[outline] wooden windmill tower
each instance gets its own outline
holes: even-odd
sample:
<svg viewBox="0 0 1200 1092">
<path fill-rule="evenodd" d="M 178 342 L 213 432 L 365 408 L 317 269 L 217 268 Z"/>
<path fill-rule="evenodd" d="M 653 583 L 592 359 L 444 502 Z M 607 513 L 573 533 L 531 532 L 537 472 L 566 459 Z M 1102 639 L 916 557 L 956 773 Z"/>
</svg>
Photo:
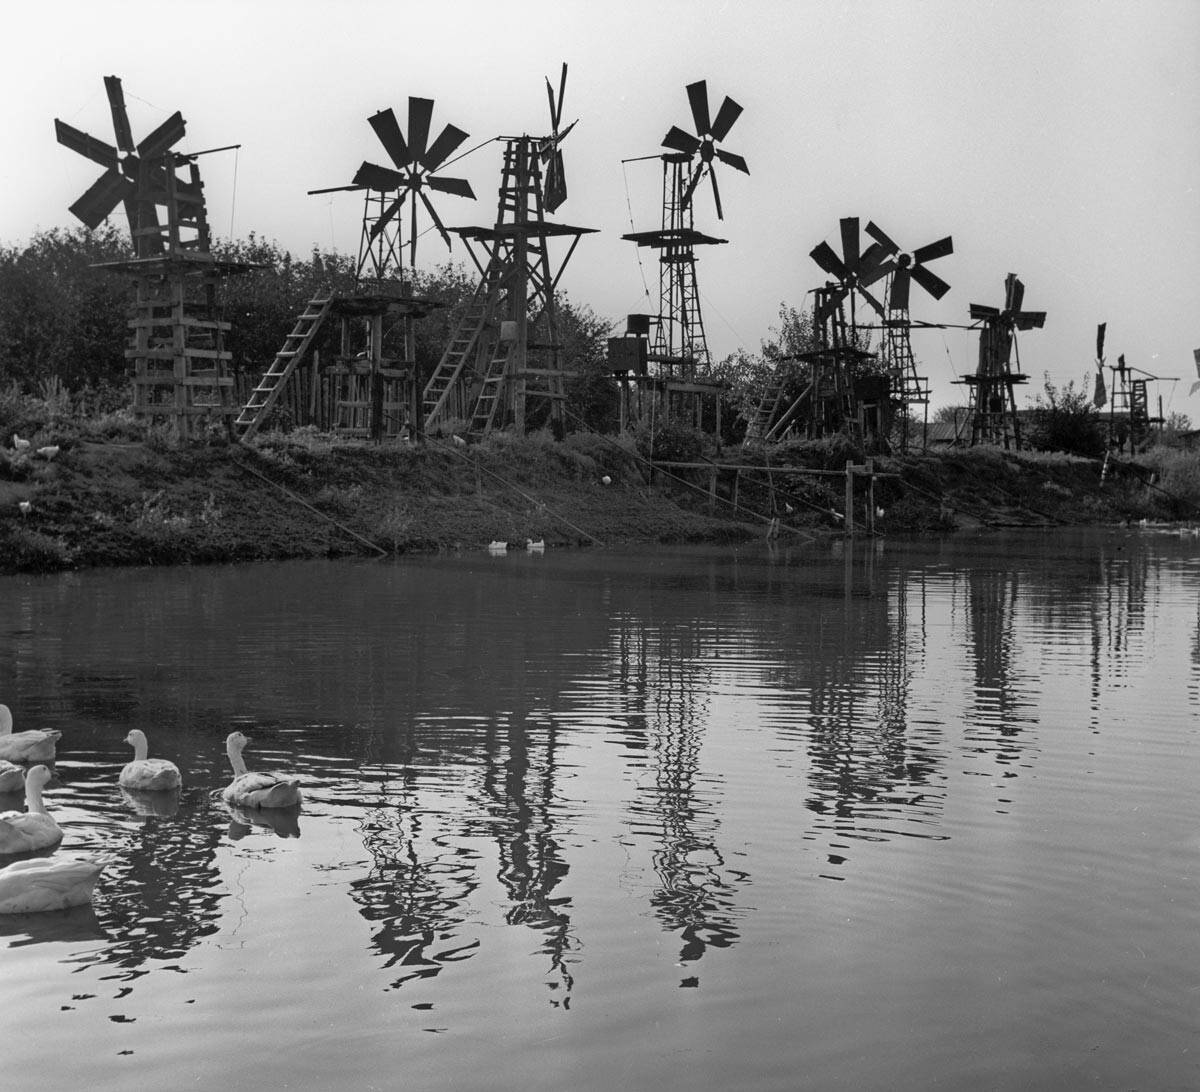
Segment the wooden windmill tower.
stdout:
<svg viewBox="0 0 1200 1092">
<path fill-rule="evenodd" d="M 1026 383 L 1029 377 L 1019 372 L 1019 357 L 1013 360 L 1017 331 L 1043 327 L 1046 316 L 1045 312 L 1022 311 L 1024 286 L 1016 274 L 1009 273 L 1005 282 L 1005 303 L 1003 308 L 971 304 L 969 311 L 972 320 L 981 323 L 979 359 L 976 374 L 958 380 L 971 389 L 972 444 L 992 443 L 1019 449 L 1021 445 L 1020 426 L 1015 403 L 1014 387 Z"/>
<path fill-rule="evenodd" d="M 129 324 L 133 335 L 125 354 L 133 369 L 134 411 L 141 415 L 174 417 L 181 435 L 188 436 L 203 418 L 216 417 L 226 424 L 233 413 L 229 354 L 224 347 L 224 335 L 231 327 L 216 316 L 215 287 L 220 277 L 256 268 L 255 264 L 220 261 L 213 258 L 202 183 L 196 161 L 200 153 L 184 154 L 172 150 L 187 133 L 183 116 L 176 111 L 141 141 L 135 144 L 119 77 L 104 78 L 114 128 L 115 146 L 89 135 L 56 118 L 57 141 L 103 167 L 104 171 L 69 210 L 90 229 L 96 229 L 120 204 L 124 206 L 135 254 L 131 260 L 104 264 L 104 268 L 133 277 L 135 288 L 134 314 Z"/>
<path fill-rule="evenodd" d="M 840 220 L 841 256 L 824 240 L 809 254 L 833 279 L 814 291 L 813 331 L 816 343 L 814 349 L 779 361 L 747 428 L 745 443 L 772 442 L 794 428 L 808 439 L 846 431 L 861 443 L 865 432 L 875 435 L 884 432 L 888 391 L 883 377 L 866 375 L 865 365 L 874 355 L 861 347 L 861 330 L 856 311 L 859 296 L 882 318 L 884 308 L 867 287 L 885 274 L 885 263 L 895 252 L 895 245 L 875 240 L 863 251 L 858 217 L 848 217 Z M 784 397 L 789 378 L 786 360 L 799 359 L 806 365 L 807 380 L 800 395 L 785 405 Z"/>
<path fill-rule="evenodd" d="M 1108 431 L 1110 445 L 1123 452 L 1127 440 L 1130 453 L 1135 454 L 1144 449 L 1149 441 L 1153 424 L 1161 426 L 1165 423 L 1160 396 L 1157 414 L 1151 415 L 1148 384 L 1153 381 L 1162 381 L 1164 377 L 1157 376 L 1127 364 L 1123 353 L 1119 355 L 1116 365 L 1109 365 L 1111 376 L 1111 390 L 1108 397 L 1104 397 L 1103 371 L 1105 366 L 1104 347 L 1106 324 L 1100 324 L 1097 333 L 1097 396 L 1094 400 L 1098 408 L 1108 401 L 1109 411 Z"/>
<path fill-rule="evenodd" d="M 557 97 L 547 80 L 552 132 L 544 136 L 500 136 L 504 149 L 497 217 L 494 226 L 452 228 L 463 240 L 481 277 L 475 292 L 451 334 L 449 344 L 423 391 L 422 410 L 426 430 L 452 418 L 466 419 L 468 436 L 477 439 L 509 422 L 521 434 L 531 422 L 535 407 L 547 410 L 550 421 L 561 423 L 564 377 L 555 288 L 582 235 L 594 231 L 546 219 L 566 200 L 566 185 L 560 145 L 570 128 L 559 130 L 567 69 L 564 63 Z M 559 261 L 551 253 L 550 239 L 570 240 L 566 253 Z"/>
<path fill-rule="evenodd" d="M 726 95 L 714 119 L 711 115 L 706 80 L 687 85 L 695 135 L 673 125 L 661 142 L 670 151 L 662 155 L 662 214 L 660 230 L 626 234 L 622 238 L 659 252 L 659 314 L 652 318 L 657 327 L 646 359 L 655 366 L 654 373 L 639 377 L 641 385 L 658 391 L 669 405 L 673 394 L 692 403 L 698 416 L 699 398 L 720 389 L 707 381 L 710 357 L 705 334 L 696 275 L 696 247 L 728 242 L 695 230 L 693 223 L 693 196 L 705 176 L 709 179 L 718 220 L 724 219 L 716 168 L 716 161 L 748 174 L 745 158 L 719 147 L 744 109 Z"/>
<path fill-rule="evenodd" d="M 468 181 L 435 174 L 469 135 L 448 123 L 430 144 L 434 100 L 409 97 L 407 139 L 391 107 L 380 111 L 367 119 L 394 166 L 386 167 L 364 160 L 349 185 L 313 190 L 310 194 L 350 191 L 364 191 L 364 212 L 353 296 L 325 295 L 312 299 L 236 421 L 247 440 L 259 429 L 282 392 L 286 382 L 305 358 L 316 359 L 318 334 L 326 320 L 336 319 L 338 335 L 332 361 L 323 369 L 324 383 L 331 388 L 331 427 L 341 435 L 380 440 L 401 436 L 406 430 L 419 435 L 423 421 L 419 398 L 422 385 L 416 358 L 416 323 L 437 305 L 410 294 L 410 282 L 404 279 L 404 257 L 407 249 L 409 271 L 415 270 L 420 208 L 424 208 L 449 248 L 451 240 L 426 190 L 475 198 Z M 409 230 L 407 246 L 402 236 L 405 224 Z M 318 392 L 313 389 L 309 403 L 317 401 Z M 399 347 L 398 356 L 385 342 Z"/>
<path fill-rule="evenodd" d="M 865 230 L 875 241 L 893 253 L 871 276 L 869 283 L 880 277 L 890 275 L 883 326 L 883 357 L 892 381 L 891 398 L 899 410 L 898 435 L 900 450 L 906 451 L 912 429 L 915 405 L 928 406 L 929 398 L 928 378 L 919 375 L 911 344 L 912 321 L 909 310 L 911 282 L 915 282 L 937 301 L 949 291 L 950 286 L 927 267 L 927 263 L 953 253 L 953 239 L 948 236 L 910 252 L 903 252 L 874 222 L 869 222 Z"/>
</svg>

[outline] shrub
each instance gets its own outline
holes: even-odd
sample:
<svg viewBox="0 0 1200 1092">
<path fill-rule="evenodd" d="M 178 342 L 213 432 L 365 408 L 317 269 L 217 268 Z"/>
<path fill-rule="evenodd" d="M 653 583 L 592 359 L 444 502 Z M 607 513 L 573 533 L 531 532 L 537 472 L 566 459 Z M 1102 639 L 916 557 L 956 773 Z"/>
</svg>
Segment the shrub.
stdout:
<svg viewBox="0 0 1200 1092">
<path fill-rule="evenodd" d="M 1046 377 L 1043 395 L 1037 396 L 1034 407 L 1030 413 L 1030 422 L 1026 437 L 1031 447 L 1043 451 L 1060 451 L 1093 458 L 1103 458 L 1107 445 L 1105 430 L 1099 414 L 1085 388 L 1076 389 L 1074 381 L 1070 381 L 1063 387 L 1057 387 Z"/>
<path fill-rule="evenodd" d="M 644 458 L 662 462 L 687 462 L 696 461 L 704 449 L 705 435 L 690 425 L 676 419 L 668 418 L 657 422 L 657 427 L 642 426 L 635 432 L 636 449 Z"/>
</svg>

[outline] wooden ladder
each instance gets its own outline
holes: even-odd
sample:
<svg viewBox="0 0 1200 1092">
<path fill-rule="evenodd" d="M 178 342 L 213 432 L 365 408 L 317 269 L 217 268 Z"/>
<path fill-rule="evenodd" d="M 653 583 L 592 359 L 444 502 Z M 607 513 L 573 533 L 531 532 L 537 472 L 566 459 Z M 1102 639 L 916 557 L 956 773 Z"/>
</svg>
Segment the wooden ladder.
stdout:
<svg viewBox="0 0 1200 1092">
<path fill-rule="evenodd" d="M 494 259 L 489 265 L 475 292 L 471 302 L 460 318 L 448 345 L 423 392 L 422 405 L 426 430 L 431 429 L 444 408 L 450 393 L 468 361 L 479 346 L 481 335 L 487 325 L 495 301 L 496 289 L 502 268 Z"/>
<path fill-rule="evenodd" d="M 476 440 L 483 438 L 491 428 L 498 407 L 503 399 L 507 369 L 513 343 L 507 343 L 497 340 L 493 345 L 487 371 L 483 378 L 467 432 L 468 438 Z"/>
<path fill-rule="evenodd" d="M 235 429 L 243 430 L 240 437 L 242 441 L 250 440 L 263 424 L 291 374 L 310 349 L 315 336 L 331 307 L 334 298 L 330 296 L 311 299 L 267 371 L 263 374 L 234 423 Z"/>
<path fill-rule="evenodd" d="M 769 438 L 771 426 L 777 414 L 786 385 L 786 371 L 777 364 L 757 405 L 754 415 L 748 426 L 743 442 L 743 446 L 765 441 Z"/>
</svg>

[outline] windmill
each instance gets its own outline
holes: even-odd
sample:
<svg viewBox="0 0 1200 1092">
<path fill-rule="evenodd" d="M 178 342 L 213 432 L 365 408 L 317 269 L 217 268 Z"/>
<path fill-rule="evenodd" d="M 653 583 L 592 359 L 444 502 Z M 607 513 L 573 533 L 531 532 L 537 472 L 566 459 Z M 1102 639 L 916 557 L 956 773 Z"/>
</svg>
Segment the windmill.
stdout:
<svg viewBox="0 0 1200 1092">
<path fill-rule="evenodd" d="M 183 437 L 210 415 L 227 420 L 235 411 L 231 404 L 232 377 L 227 374 L 231 355 L 225 351 L 223 340 L 231 325 L 215 317 L 215 287 L 219 277 L 250 271 L 257 264 L 213 259 L 203 189 L 196 160 L 204 152 L 183 154 L 172 150 L 187 133 L 183 116 L 177 111 L 135 144 L 120 78 L 108 75 L 104 80 L 114 131 L 115 146 L 55 119 L 57 142 L 105 168 L 101 174 L 70 207 L 71 212 L 90 229 L 95 229 L 121 204 L 125 208 L 135 255 L 132 260 L 105 264 L 105 268 L 131 276 L 136 284 L 131 344 L 126 353 L 134 372 L 134 411 L 141 415 L 172 415 Z"/>
<path fill-rule="evenodd" d="M 663 166 L 661 229 L 627 234 L 622 238 L 659 252 L 659 314 L 648 321 L 656 321 L 657 326 L 648 361 L 657 365 L 656 374 L 639 376 L 639 396 L 643 386 L 662 395 L 667 409 L 673 399 L 690 406 L 698 425 L 701 413 L 704 394 L 716 395 L 718 388 L 707 382 L 706 373 L 710 363 L 696 279 L 696 246 L 722 244 L 727 241 L 693 229 L 696 190 L 706 176 L 709 180 L 718 219 L 724 220 L 717 170 L 718 162 L 749 175 L 749 169 L 742 156 L 719 147 L 744 109 L 737 102 L 725 96 L 714 120 L 710 116 L 707 82 L 702 79 L 686 87 L 695 130 L 695 135 L 673 125 L 660 143 L 670 151 L 659 155 Z"/>
<path fill-rule="evenodd" d="M 1150 436 L 1151 425 L 1164 425 L 1161 394 L 1157 414 L 1152 416 L 1150 412 L 1148 382 L 1176 381 L 1174 377 L 1157 376 L 1128 364 L 1124 354 L 1120 354 L 1116 365 L 1111 366 L 1111 389 L 1106 393 L 1103 375 L 1105 364 L 1103 349 L 1106 324 L 1100 324 L 1097 334 L 1097 365 L 1098 371 L 1094 404 L 1099 408 L 1109 401 L 1109 443 L 1122 452 L 1128 439 L 1131 455 L 1144 449 Z"/>
<path fill-rule="evenodd" d="M 907 450 L 913 405 L 929 405 L 928 380 L 917 374 L 910 336 L 912 325 L 909 309 L 912 282 L 916 282 L 927 294 L 940 301 L 951 287 L 926 265 L 953 252 L 952 238 L 948 236 L 905 253 L 873 222 L 868 222 L 866 232 L 877 243 L 893 254 L 867 277 L 867 285 L 890 274 L 884 321 L 884 357 L 895 382 L 892 392 L 893 399 L 900 407 L 901 417 L 899 435 L 901 450 Z"/>
<path fill-rule="evenodd" d="M 446 348 L 423 391 L 421 412 L 427 429 L 451 417 L 468 420 L 467 434 L 474 440 L 509 421 L 520 434 L 526 430 L 529 404 L 540 400 L 552 423 L 562 425 L 563 375 L 555 288 L 581 236 L 594 230 L 554 222 L 546 218 L 567 196 L 560 144 L 571 128 L 559 129 L 567 70 L 564 64 L 557 100 L 549 89 L 551 132 L 545 136 L 499 136 L 504 148 L 497 216 L 494 226 L 456 228 L 481 276 L 473 297 L 461 313 Z M 548 243 L 552 239 L 570 239 L 566 255 L 556 260 Z"/>
<path fill-rule="evenodd" d="M 553 87 L 547 77 L 546 87 L 549 104 L 552 133 L 539 143 L 539 153 L 544 170 L 543 205 L 547 213 L 553 214 L 565 202 L 567 195 L 563 155 L 561 149 L 561 143 L 577 122 L 572 123 L 560 131 L 563 104 L 567 74 L 567 66 L 565 62 L 562 66 L 558 96 L 556 100 Z"/>
<path fill-rule="evenodd" d="M 843 217 L 839 224 L 841 254 L 824 240 L 811 250 L 810 256 L 832 279 L 815 292 L 813 328 L 817 347 L 799 357 L 808 364 L 809 384 L 783 417 L 771 425 L 770 419 L 778 405 L 787 376 L 783 369 L 778 369 L 746 437 L 771 439 L 803 409 L 804 432 L 810 438 L 848 430 L 861 441 L 869 437 L 883 439 L 888 399 L 887 382 L 880 376 L 868 375 L 864 365 L 874 356 L 862 346 L 856 304 L 860 297 L 883 319 L 886 310 L 868 287 L 887 273 L 889 260 L 899 249 L 881 233 L 864 249 L 858 217 Z"/>
<path fill-rule="evenodd" d="M 840 220 L 841 256 L 824 240 L 810 252 L 810 257 L 834 279 L 826 285 L 827 290 L 814 315 L 818 323 L 826 321 L 840 309 L 845 301 L 849 301 L 851 314 L 849 327 L 854 328 L 854 313 L 856 297 L 861 296 L 882 318 L 885 313 L 883 305 L 866 289 L 888 271 L 887 261 L 899 248 L 879 232 L 880 237 L 863 250 L 858 217 L 846 217 Z"/>
<path fill-rule="evenodd" d="M 673 125 L 662 141 L 663 145 L 687 157 L 686 182 L 682 185 L 678 205 L 685 209 L 690 207 L 694 191 L 703 177 L 709 176 L 718 219 L 723 221 L 723 212 L 716 172 L 713 167 L 713 158 L 749 175 L 749 170 L 744 158 L 717 146 L 727 135 L 744 108 L 726 95 L 716 117 L 711 122 L 706 81 L 702 80 L 691 84 L 686 88 L 696 131 L 695 136 Z"/>
<path fill-rule="evenodd" d="M 996 443 L 1019 448 L 1021 444 L 1019 421 L 1015 403 L 1014 386 L 1026 383 L 1029 377 L 1019 372 L 1019 359 L 1012 361 L 1016 332 L 1043 327 L 1046 316 L 1045 312 L 1023 311 L 1024 285 L 1015 273 L 1006 276 L 1004 307 L 970 304 L 969 313 L 972 320 L 981 324 L 979 359 L 976 374 L 958 380 L 971 388 L 972 418 L 972 445 L 982 442 Z"/>
<path fill-rule="evenodd" d="M 157 208 L 166 205 L 168 238 L 185 221 L 196 228 L 200 241 L 199 249 L 206 252 L 209 244 L 201 184 L 193 161 L 190 179 L 178 179 L 176 172 L 176 158 L 168 153 L 186 134 L 185 120 L 177 110 L 142 140 L 135 144 L 119 77 L 106 76 L 104 82 L 112 118 L 116 145 L 109 144 L 55 118 L 56 140 L 106 169 L 70 207 L 70 211 L 90 229 L 95 230 L 119 205 L 124 205 L 135 253 L 140 258 L 164 253 L 165 245 Z M 186 214 L 180 206 L 184 202 L 190 206 Z"/>
<path fill-rule="evenodd" d="M 418 206 L 422 205 L 449 249 L 452 240 L 426 190 L 474 199 L 474 193 L 467 179 L 442 176 L 436 173 L 469 135 L 451 124 L 446 124 L 432 144 L 428 143 L 435 101 L 410 95 L 408 102 L 408 134 L 406 139 L 393 110 L 387 107 L 367 119 L 394 166 L 387 167 L 363 160 L 350 185 L 309 191 L 313 194 L 342 191 L 366 191 L 358 267 L 359 278 L 369 262 L 375 278 L 383 279 L 397 266 L 403 267 L 402 246 L 398 232 L 402 222 L 401 213 L 406 200 L 409 206 L 409 267 L 415 268 L 418 233 Z"/>
</svg>

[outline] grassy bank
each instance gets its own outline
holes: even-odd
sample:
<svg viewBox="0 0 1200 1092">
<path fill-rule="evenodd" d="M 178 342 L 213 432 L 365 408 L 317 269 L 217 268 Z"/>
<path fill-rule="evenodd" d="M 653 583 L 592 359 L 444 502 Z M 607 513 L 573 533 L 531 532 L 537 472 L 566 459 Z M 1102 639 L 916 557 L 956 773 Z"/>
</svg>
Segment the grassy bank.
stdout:
<svg viewBox="0 0 1200 1092">
<path fill-rule="evenodd" d="M 416 447 L 345 442 L 306 430 L 268 435 L 245 447 L 213 435 L 206 444 L 178 444 L 117 414 L 88 425 L 51 420 L 28 430 L 29 449 L 0 453 L 0 571 L 50 571 L 91 566 L 228 562 L 261 559 L 479 548 L 496 539 L 521 546 L 529 539 L 565 546 L 642 542 L 738 540 L 762 535 L 776 515 L 782 536 L 844 534 L 846 447 L 835 442 L 772 450 L 770 471 L 762 469 L 763 456 L 727 451 L 713 457 L 722 464 L 743 460 L 759 467 L 741 472 L 650 468 L 632 441 L 577 434 L 557 444 L 548 437 L 517 439 L 501 434 L 468 449 L 446 441 Z M 855 496 L 856 523 L 861 527 L 871 503 L 879 533 L 949 533 L 965 527 L 1119 522 L 1124 520 L 1185 518 L 1193 510 L 1149 481 L 1150 469 L 1113 465 L 1103 479 L 1095 461 L 978 450 L 877 459 L 873 495 L 860 477 Z M 787 473 L 801 467 L 824 475 Z"/>
</svg>

